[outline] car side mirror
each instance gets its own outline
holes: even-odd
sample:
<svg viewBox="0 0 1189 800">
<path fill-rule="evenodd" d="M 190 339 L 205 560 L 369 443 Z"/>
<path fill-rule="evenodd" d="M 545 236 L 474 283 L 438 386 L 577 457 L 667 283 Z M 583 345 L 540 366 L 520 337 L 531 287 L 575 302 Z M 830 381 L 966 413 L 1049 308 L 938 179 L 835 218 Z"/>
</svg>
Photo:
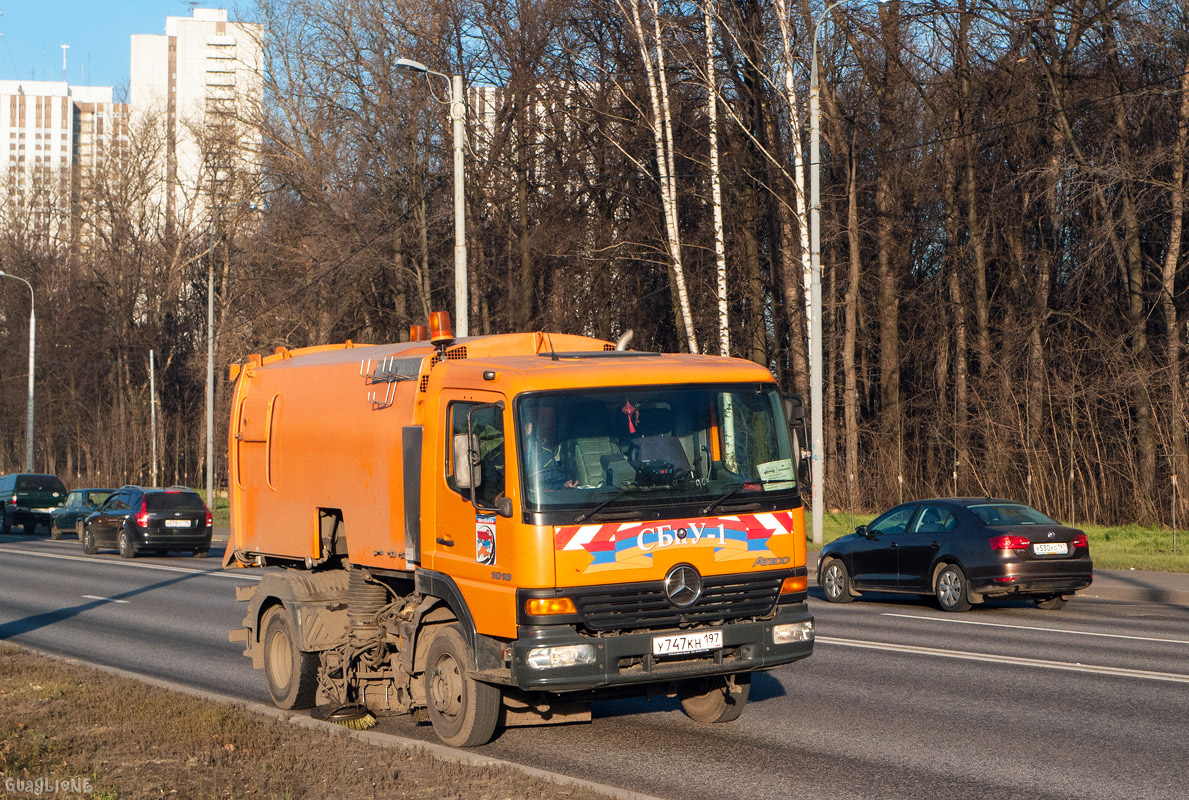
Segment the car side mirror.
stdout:
<svg viewBox="0 0 1189 800">
<path fill-rule="evenodd" d="M 871 538 L 871 534 L 868 529 L 866 525 L 860 525 L 855 528 L 855 533 L 866 538 Z"/>
<path fill-rule="evenodd" d="M 453 445 L 454 483 L 460 489 L 473 489 L 481 485 L 481 461 L 478 444 L 478 439 L 475 435 L 458 434 L 453 437 Z"/>
</svg>

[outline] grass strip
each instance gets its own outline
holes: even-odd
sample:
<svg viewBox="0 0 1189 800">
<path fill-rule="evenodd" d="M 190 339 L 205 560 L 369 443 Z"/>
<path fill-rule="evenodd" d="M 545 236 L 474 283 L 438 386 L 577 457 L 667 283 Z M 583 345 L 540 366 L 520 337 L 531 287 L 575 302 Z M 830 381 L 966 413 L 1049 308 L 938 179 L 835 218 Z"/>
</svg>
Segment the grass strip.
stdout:
<svg viewBox="0 0 1189 800">
<path fill-rule="evenodd" d="M 369 800 L 378 797 L 398 799 L 518 800 L 522 798 L 563 798 L 567 800 L 606 800 L 606 796 L 586 787 L 558 784 L 503 766 L 478 766 L 444 761 L 414 749 L 369 746 L 348 735 L 309 729 L 233 706 L 189 696 L 72 663 L 61 662 L 8 646 L 0 646 L 0 796 L 15 798 L 45 796 L 94 800 L 137 800 L 141 798 L 188 798 L 218 800 L 246 798 Z"/>
</svg>

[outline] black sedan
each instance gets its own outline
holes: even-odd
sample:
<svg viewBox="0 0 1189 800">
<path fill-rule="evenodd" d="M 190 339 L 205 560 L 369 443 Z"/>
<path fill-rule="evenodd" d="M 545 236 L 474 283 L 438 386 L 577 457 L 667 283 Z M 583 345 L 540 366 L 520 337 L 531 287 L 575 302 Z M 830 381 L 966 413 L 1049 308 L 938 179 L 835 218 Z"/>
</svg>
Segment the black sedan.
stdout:
<svg viewBox="0 0 1189 800">
<path fill-rule="evenodd" d="M 71 489 L 62 506 L 53 509 L 50 513 L 50 537 L 58 541 L 67 533 L 76 533 L 81 541 L 82 521 L 101 506 L 114 489 L 107 488 Z"/>
<path fill-rule="evenodd" d="M 871 523 L 822 547 L 818 567 L 818 581 L 828 601 L 844 603 L 865 591 L 910 593 L 935 599 L 944 611 L 966 611 L 974 604 L 991 598 L 1018 597 L 1033 599 L 1041 609 L 1060 609 L 1072 593 L 1091 585 L 1093 568 L 1085 533 L 1063 525 L 1027 505 L 1008 500 L 984 498 L 947 498 L 904 503 L 882 514 Z"/>
</svg>

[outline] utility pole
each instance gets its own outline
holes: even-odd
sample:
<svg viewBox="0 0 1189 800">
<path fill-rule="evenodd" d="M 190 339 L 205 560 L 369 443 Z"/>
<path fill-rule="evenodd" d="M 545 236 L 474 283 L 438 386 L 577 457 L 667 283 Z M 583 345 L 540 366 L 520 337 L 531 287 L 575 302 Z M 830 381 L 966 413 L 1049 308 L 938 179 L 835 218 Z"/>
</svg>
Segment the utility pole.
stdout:
<svg viewBox="0 0 1189 800">
<path fill-rule="evenodd" d="M 156 394 L 155 381 L 155 352 L 150 350 L 149 358 L 150 374 L 150 398 L 151 420 L 151 444 L 152 450 L 151 465 L 151 485 L 158 486 L 158 466 Z"/>
</svg>

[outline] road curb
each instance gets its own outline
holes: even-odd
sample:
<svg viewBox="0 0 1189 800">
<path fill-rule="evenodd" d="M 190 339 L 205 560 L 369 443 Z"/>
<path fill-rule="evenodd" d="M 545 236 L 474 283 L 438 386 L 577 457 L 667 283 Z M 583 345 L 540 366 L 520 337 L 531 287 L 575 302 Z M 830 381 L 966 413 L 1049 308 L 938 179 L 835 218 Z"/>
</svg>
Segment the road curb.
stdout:
<svg viewBox="0 0 1189 800">
<path fill-rule="evenodd" d="M 372 731 L 356 731 L 334 723 L 315 719 L 307 715 L 183 685 L 121 669 L 47 651 L 20 643 L 5 640 L 0 644 L 55 661 L 88 667 L 104 673 L 205 700 L 230 705 L 260 715 L 283 721 L 296 726 L 352 738 L 374 747 L 415 751 L 443 762 L 479 767 L 504 767 L 550 783 L 597 792 L 618 800 L 660 800 L 660 798 L 564 775 L 440 744 Z"/>
<path fill-rule="evenodd" d="M 1153 585 L 1142 581 L 1129 582 L 1125 578 L 1114 575 L 1104 581 L 1100 574 L 1096 573 L 1094 582 L 1086 589 L 1079 592 L 1077 596 L 1096 599 L 1133 602 L 1145 602 L 1177 606 L 1189 606 L 1189 591 Z"/>
</svg>

